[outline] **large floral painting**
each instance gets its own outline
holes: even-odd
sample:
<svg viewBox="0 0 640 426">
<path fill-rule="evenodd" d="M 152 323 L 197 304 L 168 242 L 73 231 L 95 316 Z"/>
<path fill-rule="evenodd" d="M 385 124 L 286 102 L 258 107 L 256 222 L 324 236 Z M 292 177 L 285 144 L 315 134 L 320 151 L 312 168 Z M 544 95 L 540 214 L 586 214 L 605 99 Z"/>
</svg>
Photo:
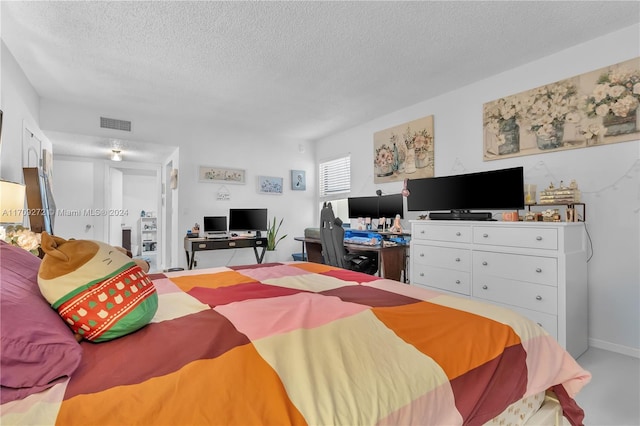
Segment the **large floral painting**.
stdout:
<svg viewBox="0 0 640 426">
<path fill-rule="evenodd" d="M 434 176 L 434 123 L 433 115 L 426 117 L 374 133 L 374 183 L 383 183 L 402 180 L 406 178 L 414 179 Z"/>
<path fill-rule="evenodd" d="M 640 57 L 624 62 L 484 104 L 484 161 L 490 160 L 608 144 L 640 139 Z"/>
</svg>

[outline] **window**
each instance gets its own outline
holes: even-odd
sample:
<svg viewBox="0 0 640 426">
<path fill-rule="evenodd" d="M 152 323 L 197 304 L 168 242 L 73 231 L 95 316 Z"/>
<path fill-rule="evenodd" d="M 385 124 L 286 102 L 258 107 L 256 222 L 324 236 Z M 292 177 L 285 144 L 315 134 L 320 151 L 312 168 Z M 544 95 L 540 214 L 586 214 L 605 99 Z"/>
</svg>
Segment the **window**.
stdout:
<svg viewBox="0 0 640 426">
<path fill-rule="evenodd" d="M 342 194 L 350 192 L 350 155 L 322 162 L 319 165 L 319 179 L 320 189 L 319 194 L 321 198 L 335 198 L 336 195 Z"/>
</svg>

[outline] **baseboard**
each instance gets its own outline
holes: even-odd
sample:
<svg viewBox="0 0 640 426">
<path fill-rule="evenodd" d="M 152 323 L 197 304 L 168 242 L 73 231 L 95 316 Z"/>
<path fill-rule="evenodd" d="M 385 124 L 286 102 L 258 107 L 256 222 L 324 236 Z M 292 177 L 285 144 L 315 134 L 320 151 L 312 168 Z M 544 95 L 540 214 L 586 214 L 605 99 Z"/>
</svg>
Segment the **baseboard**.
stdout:
<svg viewBox="0 0 640 426">
<path fill-rule="evenodd" d="M 640 349 L 612 343 L 598 339 L 589 338 L 589 346 L 595 348 L 602 349 L 636 358 L 640 358 Z"/>
</svg>

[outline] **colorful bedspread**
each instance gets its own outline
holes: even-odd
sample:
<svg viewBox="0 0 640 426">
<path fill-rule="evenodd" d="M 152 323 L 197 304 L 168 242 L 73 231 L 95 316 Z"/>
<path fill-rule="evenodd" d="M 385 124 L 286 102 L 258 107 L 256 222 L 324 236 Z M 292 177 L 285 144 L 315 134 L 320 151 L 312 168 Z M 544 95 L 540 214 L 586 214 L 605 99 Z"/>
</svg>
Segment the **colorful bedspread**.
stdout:
<svg viewBox="0 0 640 426">
<path fill-rule="evenodd" d="M 297 424 L 323 425 L 408 424 L 434 425 L 483 424 L 517 400 L 559 384 L 568 405 L 574 404 L 572 398 L 591 378 L 542 328 L 507 309 L 438 293 L 413 286 L 319 264 L 294 262 L 288 263 L 197 270 L 151 275 L 159 295 L 159 309 L 152 323 L 135 333 L 106 343 L 83 342 L 83 362 L 68 381 L 49 390 L 3 406 L 2 424 L 119 425 L 129 424 L 178 425 L 274 425 Z"/>
</svg>

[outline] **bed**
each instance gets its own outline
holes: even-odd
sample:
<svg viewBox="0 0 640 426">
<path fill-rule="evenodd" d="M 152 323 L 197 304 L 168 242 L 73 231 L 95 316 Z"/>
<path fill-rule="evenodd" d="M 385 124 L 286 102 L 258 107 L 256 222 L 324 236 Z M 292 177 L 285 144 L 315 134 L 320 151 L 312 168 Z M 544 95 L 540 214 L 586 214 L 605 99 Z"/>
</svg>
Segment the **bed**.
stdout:
<svg viewBox="0 0 640 426">
<path fill-rule="evenodd" d="M 158 294 L 158 309 L 151 323 L 132 334 L 104 343 L 75 342 L 72 333 L 38 293 L 36 281 L 39 258 L 3 243 L 0 260 L 2 284 L 2 399 L 0 424 L 116 425 L 131 424 L 168 425 L 317 425 L 418 424 L 422 425 L 559 423 L 557 408 L 561 407 L 565 423 L 582 424 L 584 414 L 573 398 L 590 379 L 589 374 L 538 325 L 504 308 L 434 292 L 394 281 L 320 264 L 295 262 L 213 268 L 150 275 Z"/>
</svg>

